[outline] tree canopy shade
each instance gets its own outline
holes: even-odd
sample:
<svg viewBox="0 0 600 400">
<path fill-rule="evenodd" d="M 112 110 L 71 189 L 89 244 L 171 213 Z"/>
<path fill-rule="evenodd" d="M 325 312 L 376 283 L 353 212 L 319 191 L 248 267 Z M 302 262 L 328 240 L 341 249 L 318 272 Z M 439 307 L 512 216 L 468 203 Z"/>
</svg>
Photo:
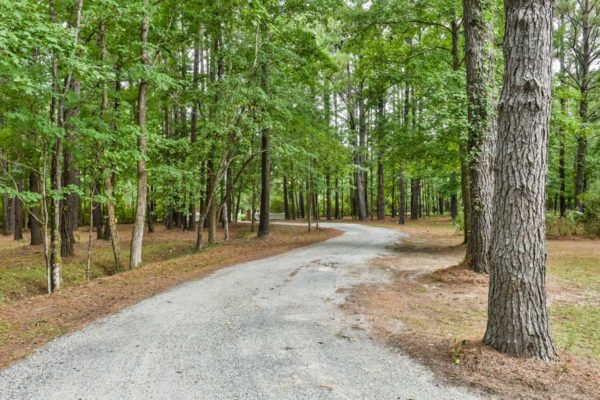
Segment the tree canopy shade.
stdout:
<svg viewBox="0 0 600 400">
<path fill-rule="evenodd" d="M 401 224 L 436 214 L 448 214 L 465 234 L 468 265 L 476 271 L 491 273 L 490 318 L 485 342 L 506 353 L 550 359 L 555 355 L 548 335 L 544 287 L 544 219 L 574 221 L 593 234 L 600 234 L 600 142 L 597 135 L 598 99 L 598 1 L 589 0 L 560 0 L 551 21 L 552 1 L 480 1 L 336 0 L 284 1 L 14 0 L 0 2 L 0 182 L 3 234 L 21 240 L 23 230 L 30 230 L 31 245 L 44 245 L 50 292 L 61 288 L 61 257 L 72 257 L 78 226 L 92 224 L 99 239 L 111 240 L 115 271 L 143 266 L 142 238 L 152 233 L 154 224 L 195 232 L 197 249 L 216 242 L 219 228 L 227 241 L 229 223 L 248 218 L 259 236 L 269 236 L 270 214 L 283 213 L 287 219 L 328 220 L 347 218 L 363 221 L 393 217 Z M 124 261 L 116 224 L 133 224 L 129 262 Z"/>
</svg>

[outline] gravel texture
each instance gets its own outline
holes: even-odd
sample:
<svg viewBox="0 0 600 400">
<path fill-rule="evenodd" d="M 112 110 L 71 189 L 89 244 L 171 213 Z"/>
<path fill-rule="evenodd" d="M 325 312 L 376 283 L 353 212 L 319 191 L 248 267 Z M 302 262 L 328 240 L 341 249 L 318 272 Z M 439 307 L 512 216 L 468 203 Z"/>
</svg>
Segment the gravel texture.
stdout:
<svg viewBox="0 0 600 400">
<path fill-rule="evenodd" d="M 141 302 L 113 316 L 99 320 L 81 331 L 61 337 L 38 350 L 29 357 L 0 372 L 0 399 L 62 399 L 275 399 L 476 399 L 477 395 L 464 388 L 450 387 L 435 381 L 430 371 L 397 351 L 381 346 L 369 338 L 368 323 L 358 316 L 346 315 L 338 308 L 346 296 L 342 290 L 360 282 L 380 282 L 388 279 L 384 272 L 366 267 L 368 260 L 387 253 L 387 246 L 397 242 L 400 232 L 355 224 L 334 224 L 346 234 L 321 243 L 265 259 L 232 266 L 201 280 L 190 282 Z"/>
</svg>

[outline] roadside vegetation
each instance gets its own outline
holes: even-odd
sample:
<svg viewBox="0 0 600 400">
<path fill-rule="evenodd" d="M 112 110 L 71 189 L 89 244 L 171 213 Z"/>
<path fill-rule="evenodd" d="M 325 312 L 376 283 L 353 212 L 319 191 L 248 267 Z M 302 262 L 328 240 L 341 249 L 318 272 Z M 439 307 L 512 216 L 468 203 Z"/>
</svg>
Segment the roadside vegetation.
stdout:
<svg viewBox="0 0 600 400">
<path fill-rule="evenodd" d="M 309 234 L 304 227 L 273 226 L 271 237 L 261 240 L 251 233 L 249 224 L 232 225 L 230 241 L 207 247 L 203 252 L 194 252 L 194 233 L 176 230 L 170 231 L 160 227 L 145 241 L 144 249 L 149 261 L 142 268 L 117 274 L 112 269 L 110 244 L 101 240 L 94 242 L 93 280 L 85 280 L 85 257 L 81 256 L 71 259 L 64 270 L 69 277 L 62 290 L 49 296 L 45 294 L 45 268 L 38 254 L 41 250 L 33 251 L 26 242 L 11 242 L 6 238 L 0 238 L 0 292 L 2 296 L 0 303 L 0 368 L 28 354 L 34 349 L 56 337 L 81 328 L 98 318 L 109 315 L 180 283 L 201 278 L 223 267 L 270 256 L 308 245 L 336 236 L 340 232 L 330 229 L 313 230 Z M 23 254 L 19 262 L 15 263 L 15 254 Z M 131 228 L 123 225 L 124 231 Z"/>
</svg>

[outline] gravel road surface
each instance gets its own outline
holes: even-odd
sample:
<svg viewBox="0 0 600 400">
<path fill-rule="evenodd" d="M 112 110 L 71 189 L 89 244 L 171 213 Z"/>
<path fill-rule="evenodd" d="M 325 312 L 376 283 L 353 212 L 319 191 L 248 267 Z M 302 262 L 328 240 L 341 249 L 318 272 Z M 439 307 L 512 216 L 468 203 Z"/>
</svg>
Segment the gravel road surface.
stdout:
<svg viewBox="0 0 600 400">
<path fill-rule="evenodd" d="M 346 234 L 327 241 L 266 259 L 240 264 L 221 270 L 206 278 L 184 284 L 132 306 L 117 314 L 97 321 L 81 331 L 60 338 L 43 347 L 27 358 L 0 372 L 0 399 L 13 400 L 89 399 L 160 400 L 193 399 L 372 399 L 377 400 L 416 399 L 476 399 L 477 395 L 463 388 L 452 387 L 436 382 L 430 371 L 397 351 L 380 345 L 369 338 L 368 323 L 357 316 L 345 315 L 337 306 L 345 301 L 343 289 L 361 282 L 379 282 L 387 279 L 384 272 L 367 268 L 368 260 L 386 253 L 388 246 L 396 242 L 401 235 L 397 231 L 354 224 L 334 224 Z"/>
</svg>

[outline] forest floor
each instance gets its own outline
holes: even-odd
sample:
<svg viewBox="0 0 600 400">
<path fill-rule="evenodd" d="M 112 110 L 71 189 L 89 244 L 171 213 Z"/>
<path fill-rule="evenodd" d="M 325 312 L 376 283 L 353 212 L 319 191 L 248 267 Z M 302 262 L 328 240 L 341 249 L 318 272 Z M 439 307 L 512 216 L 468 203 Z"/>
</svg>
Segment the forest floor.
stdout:
<svg viewBox="0 0 600 400">
<path fill-rule="evenodd" d="M 380 341 L 390 346 L 398 348 L 432 368 L 438 377 L 453 382 L 463 382 L 500 398 L 523 399 L 587 399 L 598 398 L 598 384 L 600 380 L 600 251 L 600 239 L 568 238 L 547 241 L 548 269 L 547 286 L 551 319 L 551 331 L 560 359 L 549 363 L 507 357 L 481 345 L 486 323 L 487 293 L 487 277 L 471 272 L 460 265 L 465 253 L 461 234 L 457 233 L 448 218 L 434 217 L 400 226 L 394 221 L 376 222 L 370 224 L 401 230 L 411 235 L 397 243 L 395 255 L 378 258 L 371 263 L 371 267 L 389 272 L 393 278 L 388 284 L 364 284 L 353 288 L 344 307 L 349 313 L 365 315 L 370 320 L 374 335 Z"/>
<path fill-rule="evenodd" d="M 29 247 L 27 238 L 21 241 L 13 241 L 11 237 L 0 237 L 0 368 L 5 366 L 27 355 L 34 349 L 60 335 L 78 330 L 96 319 L 115 313 L 131 305 L 180 283 L 200 278 L 226 266 L 275 255 L 331 238 L 342 233 L 333 229 L 322 229 L 308 234 L 305 227 L 293 226 L 272 226 L 272 236 L 266 239 L 256 239 L 246 224 L 231 225 L 231 240 L 207 248 L 200 252 L 194 252 L 195 233 L 182 231 L 178 229 L 169 230 L 157 225 L 154 233 L 144 236 L 144 264 L 142 268 L 114 275 L 114 265 L 110 241 L 92 239 L 92 280 L 86 282 L 84 270 L 87 252 L 87 232 L 83 229 L 79 230 L 74 257 L 63 259 L 63 290 L 52 295 L 45 294 L 46 283 L 42 246 Z M 119 226 L 124 263 L 128 261 L 131 226 Z"/>
</svg>

